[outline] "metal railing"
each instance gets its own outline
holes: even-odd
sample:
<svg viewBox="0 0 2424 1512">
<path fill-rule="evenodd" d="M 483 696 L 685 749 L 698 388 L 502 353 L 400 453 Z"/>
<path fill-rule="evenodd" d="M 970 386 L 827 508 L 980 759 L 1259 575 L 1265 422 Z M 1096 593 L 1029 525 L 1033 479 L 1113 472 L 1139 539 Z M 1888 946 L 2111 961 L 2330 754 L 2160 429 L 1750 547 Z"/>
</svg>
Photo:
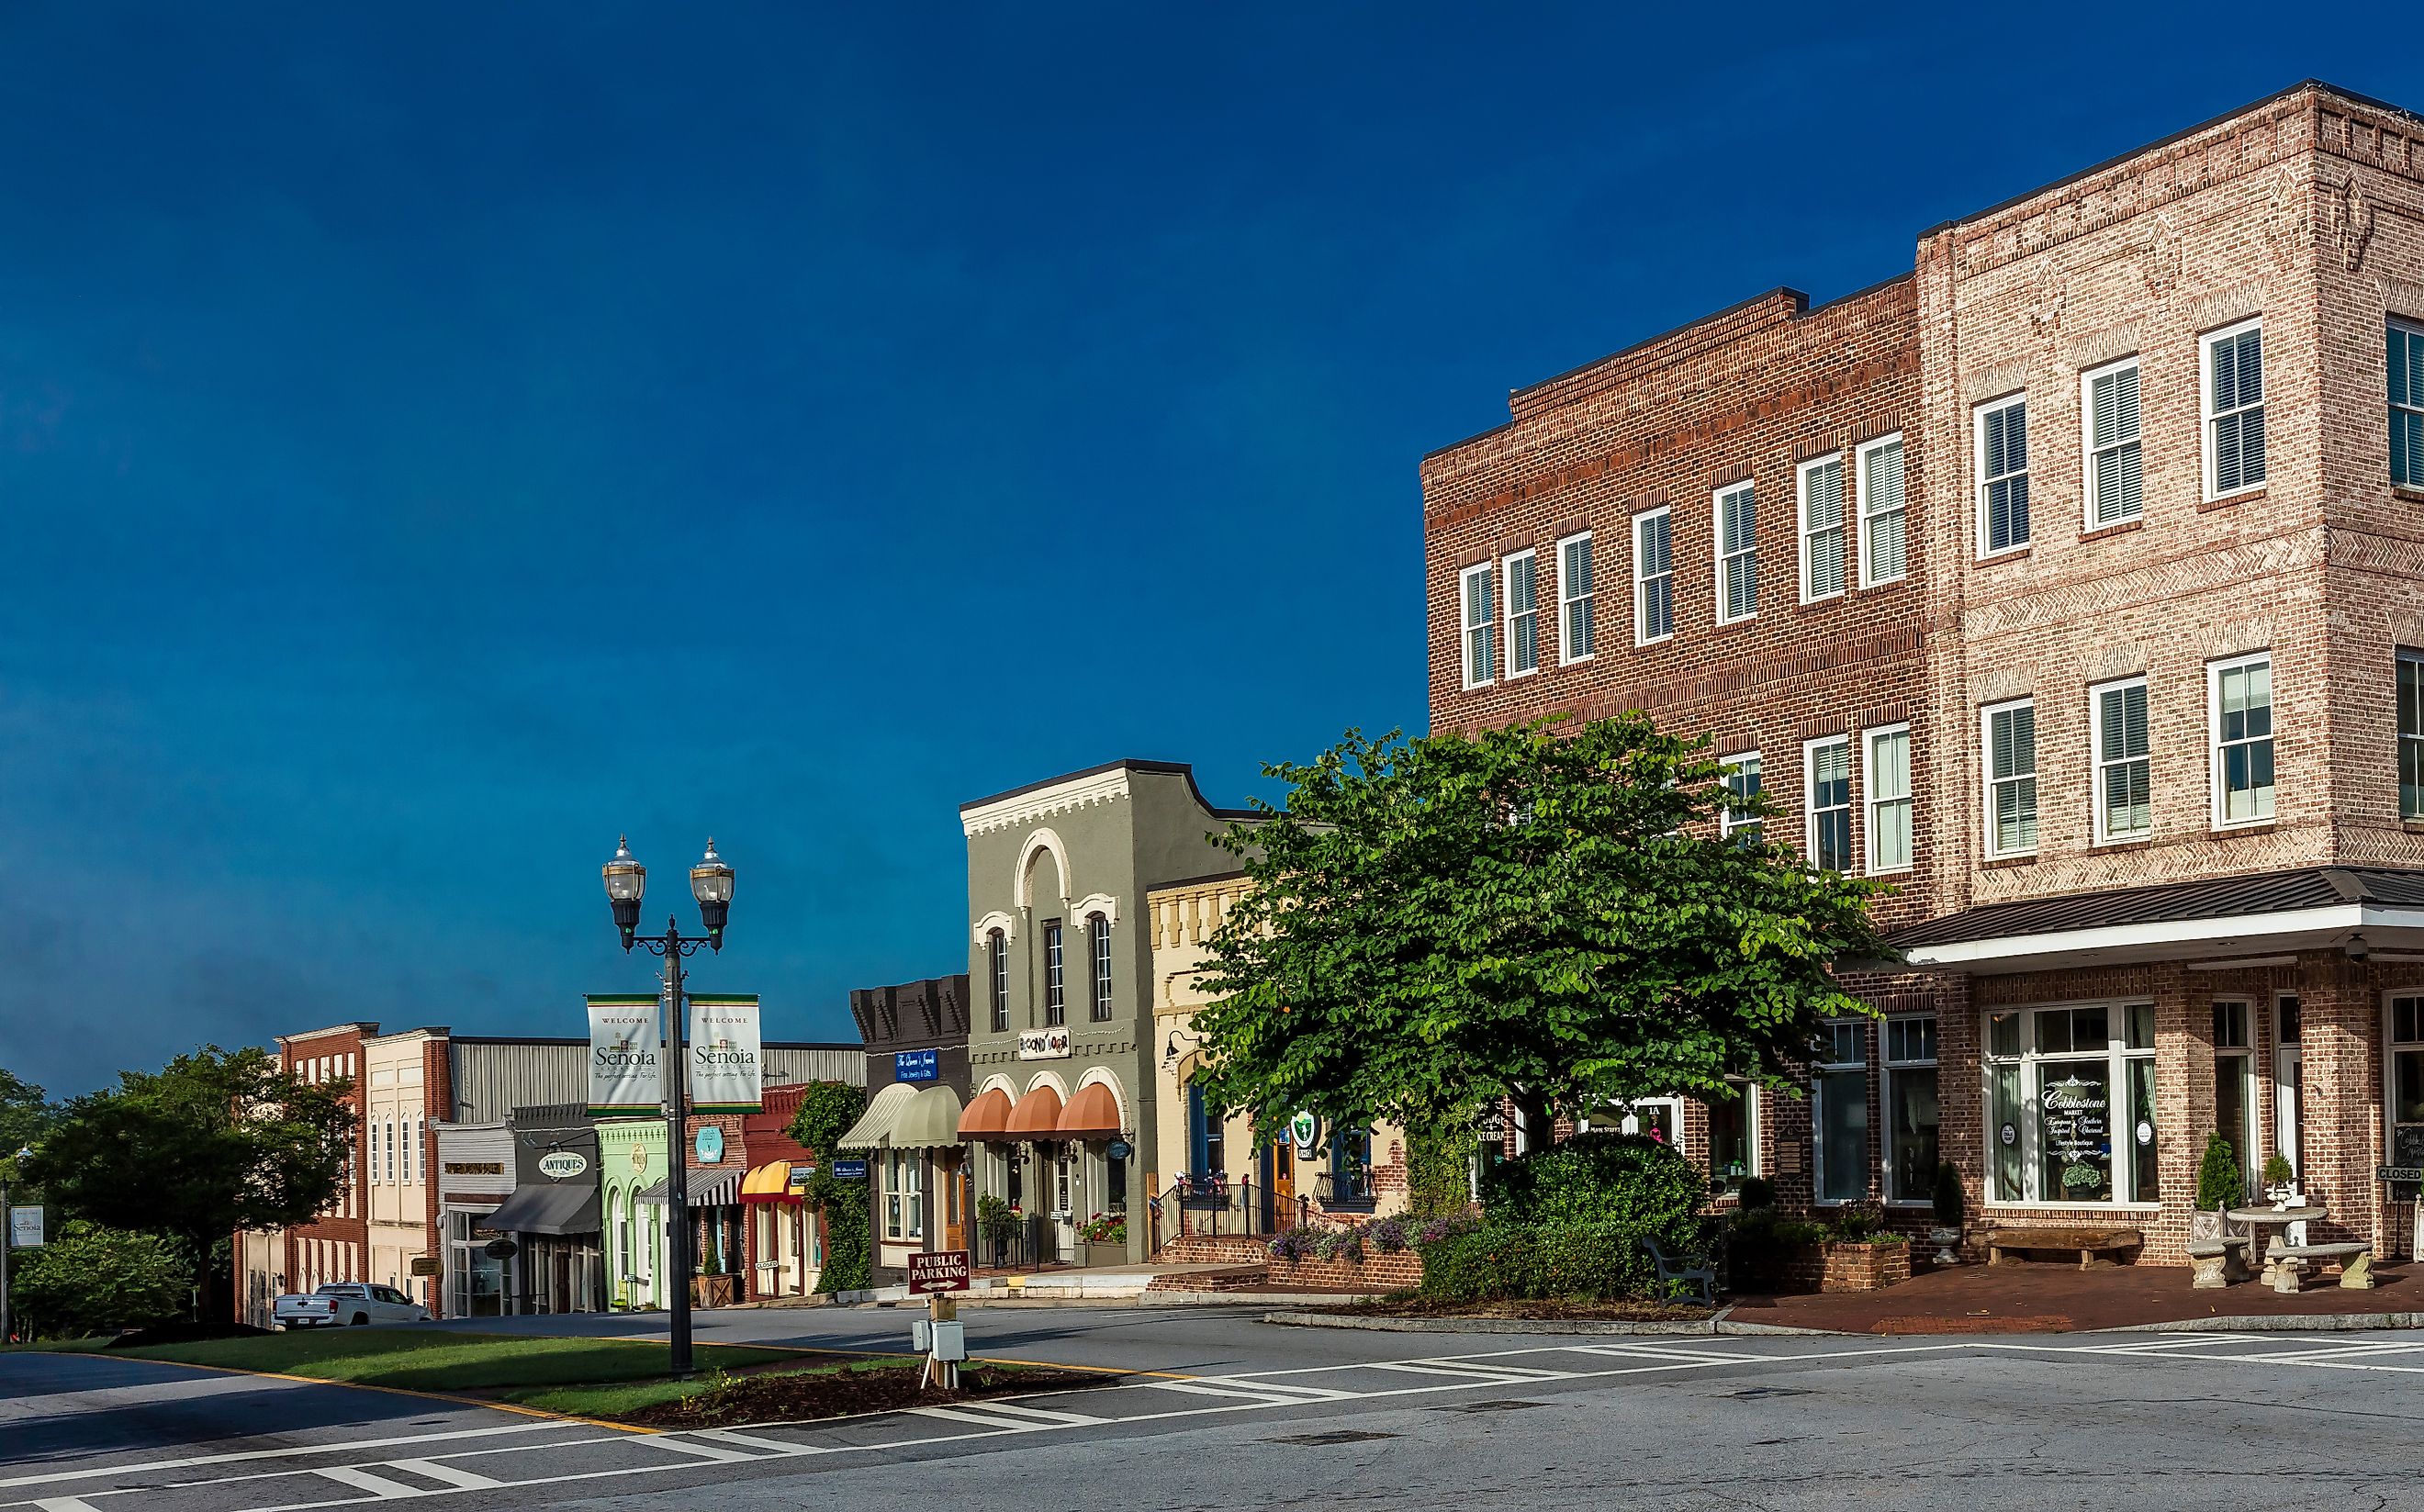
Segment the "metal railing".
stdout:
<svg viewBox="0 0 2424 1512">
<path fill-rule="evenodd" d="M 1369 1212 L 1378 1204 L 1371 1170 L 1367 1167 L 1351 1170 L 1317 1172 L 1315 1179 L 1316 1199 L 1325 1210 L 1338 1212 Z"/>
<path fill-rule="evenodd" d="M 1313 1200 L 1247 1179 L 1234 1182 L 1217 1175 L 1181 1178 L 1148 1203 L 1150 1252 L 1156 1252 L 1174 1240 L 1193 1235 L 1269 1235 L 1309 1222 Z"/>
</svg>

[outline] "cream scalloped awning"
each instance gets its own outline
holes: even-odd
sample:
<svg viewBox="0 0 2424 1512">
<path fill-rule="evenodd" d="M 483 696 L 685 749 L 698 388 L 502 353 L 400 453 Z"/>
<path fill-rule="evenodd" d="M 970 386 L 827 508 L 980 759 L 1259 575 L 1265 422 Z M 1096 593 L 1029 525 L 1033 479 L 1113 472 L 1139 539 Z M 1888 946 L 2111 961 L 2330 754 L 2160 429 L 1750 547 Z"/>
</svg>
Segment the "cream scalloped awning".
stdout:
<svg viewBox="0 0 2424 1512">
<path fill-rule="evenodd" d="M 947 1086 L 936 1084 L 924 1087 L 907 1103 L 893 1127 L 888 1143 L 894 1149 L 928 1149 L 956 1147 L 962 1142 L 959 1128 L 963 1107 L 956 1092 Z"/>
<path fill-rule="evenodd" d="M 880 1090 L 869 1102 L 859 1120 L 835 1142 L 837 1150 L 863 1150 L 885 1148 L 894 1122 L 917 1096 L 919 1089 L 911 1084 L 896 1082 Z"/>
</svg>

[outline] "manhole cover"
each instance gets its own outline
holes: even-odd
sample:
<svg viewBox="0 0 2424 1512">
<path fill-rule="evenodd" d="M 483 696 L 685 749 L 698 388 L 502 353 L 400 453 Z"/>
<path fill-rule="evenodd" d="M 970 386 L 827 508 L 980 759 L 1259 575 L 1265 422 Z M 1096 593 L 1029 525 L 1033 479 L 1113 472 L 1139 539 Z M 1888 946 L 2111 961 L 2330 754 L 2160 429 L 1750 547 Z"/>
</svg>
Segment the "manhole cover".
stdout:
<svg viewBox="0 0 2424 1512">
<path fill-rule="evenodd" d="M 1723 1394 L 1734 1399 L 1749 1399 L 1812 1394 L 1809 1390 L 1770 1386 L 1762 1386 L 1745 1389 Z"/>
<path fill-rule="evenodd" d="M 1332 1445 L 1360 1441 L 1392 1439 L 1397 1436 L 1392 1433 L 1358 1430 L 1332 1430 L 1333 1431 L 1275 1437 L 1268 1442 L 1312 1446 Z"/>
<path fill-rule="evenodd" d="M 1494 1399 L 1443 1406 L 1436 1410 L 1474 1413 L 1509 1411 L 1535 1408 L 1546 1405 L 1535 1401 L 1509 1399 Z"/>
</svg>

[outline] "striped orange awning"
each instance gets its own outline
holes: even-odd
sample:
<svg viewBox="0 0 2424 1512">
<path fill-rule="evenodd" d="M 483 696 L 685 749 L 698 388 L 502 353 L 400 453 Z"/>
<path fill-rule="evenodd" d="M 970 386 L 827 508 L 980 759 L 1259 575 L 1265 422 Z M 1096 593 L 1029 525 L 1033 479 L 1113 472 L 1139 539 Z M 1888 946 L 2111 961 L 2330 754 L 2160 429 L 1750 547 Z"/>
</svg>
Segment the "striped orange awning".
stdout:
<svg viewBox="0 0 2424 1512">
<path fill-rule="evenodd" d="M 1118 1104 L 1110 1087 L 1096 1081 L 1080 1088 L 1062 1111 L 1057 1122 L 1056 1131 L 1062 1138 L 1100 1138 L 1117 1135 L 1122 1127 Z"/>
<path fill-rule="evenodd" d="M 1039 1085 L 1020 1098 L 1010 1113 L 1004 1131 L 1010 1138 L 1021 1140 L 1050 1140 L 1058 1138 L 1058 1126 L 1062 1108 L 1062 1102 L 1058 1092 L 1048 1085 Z"/>
<path fill-rule="evenodd" d="M 960 1120 L 959 1134 L 962 1140 L 983 1139 L 1000 1140 L 1008 1138 L 1007 1127 L 1013 1107 L 1008 1092 L 997 1087 L 982 1091 L 966 1106 Z"/>
</svg>

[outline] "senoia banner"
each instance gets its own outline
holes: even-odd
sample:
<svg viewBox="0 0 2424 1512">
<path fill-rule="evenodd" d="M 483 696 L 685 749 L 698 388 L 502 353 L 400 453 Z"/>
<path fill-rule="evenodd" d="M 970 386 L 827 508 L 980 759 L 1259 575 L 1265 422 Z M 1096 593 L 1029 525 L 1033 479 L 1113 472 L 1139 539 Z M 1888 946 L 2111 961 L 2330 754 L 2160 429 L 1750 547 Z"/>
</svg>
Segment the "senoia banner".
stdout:
<svg viewBox="0 0 2424 1512">
<path fill-rule="evenodd" d="M 659 999 L 656 995 L 591 995 L 586 998 L 589 1027 L 588 1115 L 594 1119 L 655 1115 L 662 1111 L 664 1099 L 660 1053 Z"/>
<path fill-rule="evenodd" d="M 756 1112 L 761 1109 L 761 1054 L 759 999 L 755 996 L 692 996 L 689 1022 L 689 1092 L 694 1110 L 705 1114 Z"/>
</svg>

